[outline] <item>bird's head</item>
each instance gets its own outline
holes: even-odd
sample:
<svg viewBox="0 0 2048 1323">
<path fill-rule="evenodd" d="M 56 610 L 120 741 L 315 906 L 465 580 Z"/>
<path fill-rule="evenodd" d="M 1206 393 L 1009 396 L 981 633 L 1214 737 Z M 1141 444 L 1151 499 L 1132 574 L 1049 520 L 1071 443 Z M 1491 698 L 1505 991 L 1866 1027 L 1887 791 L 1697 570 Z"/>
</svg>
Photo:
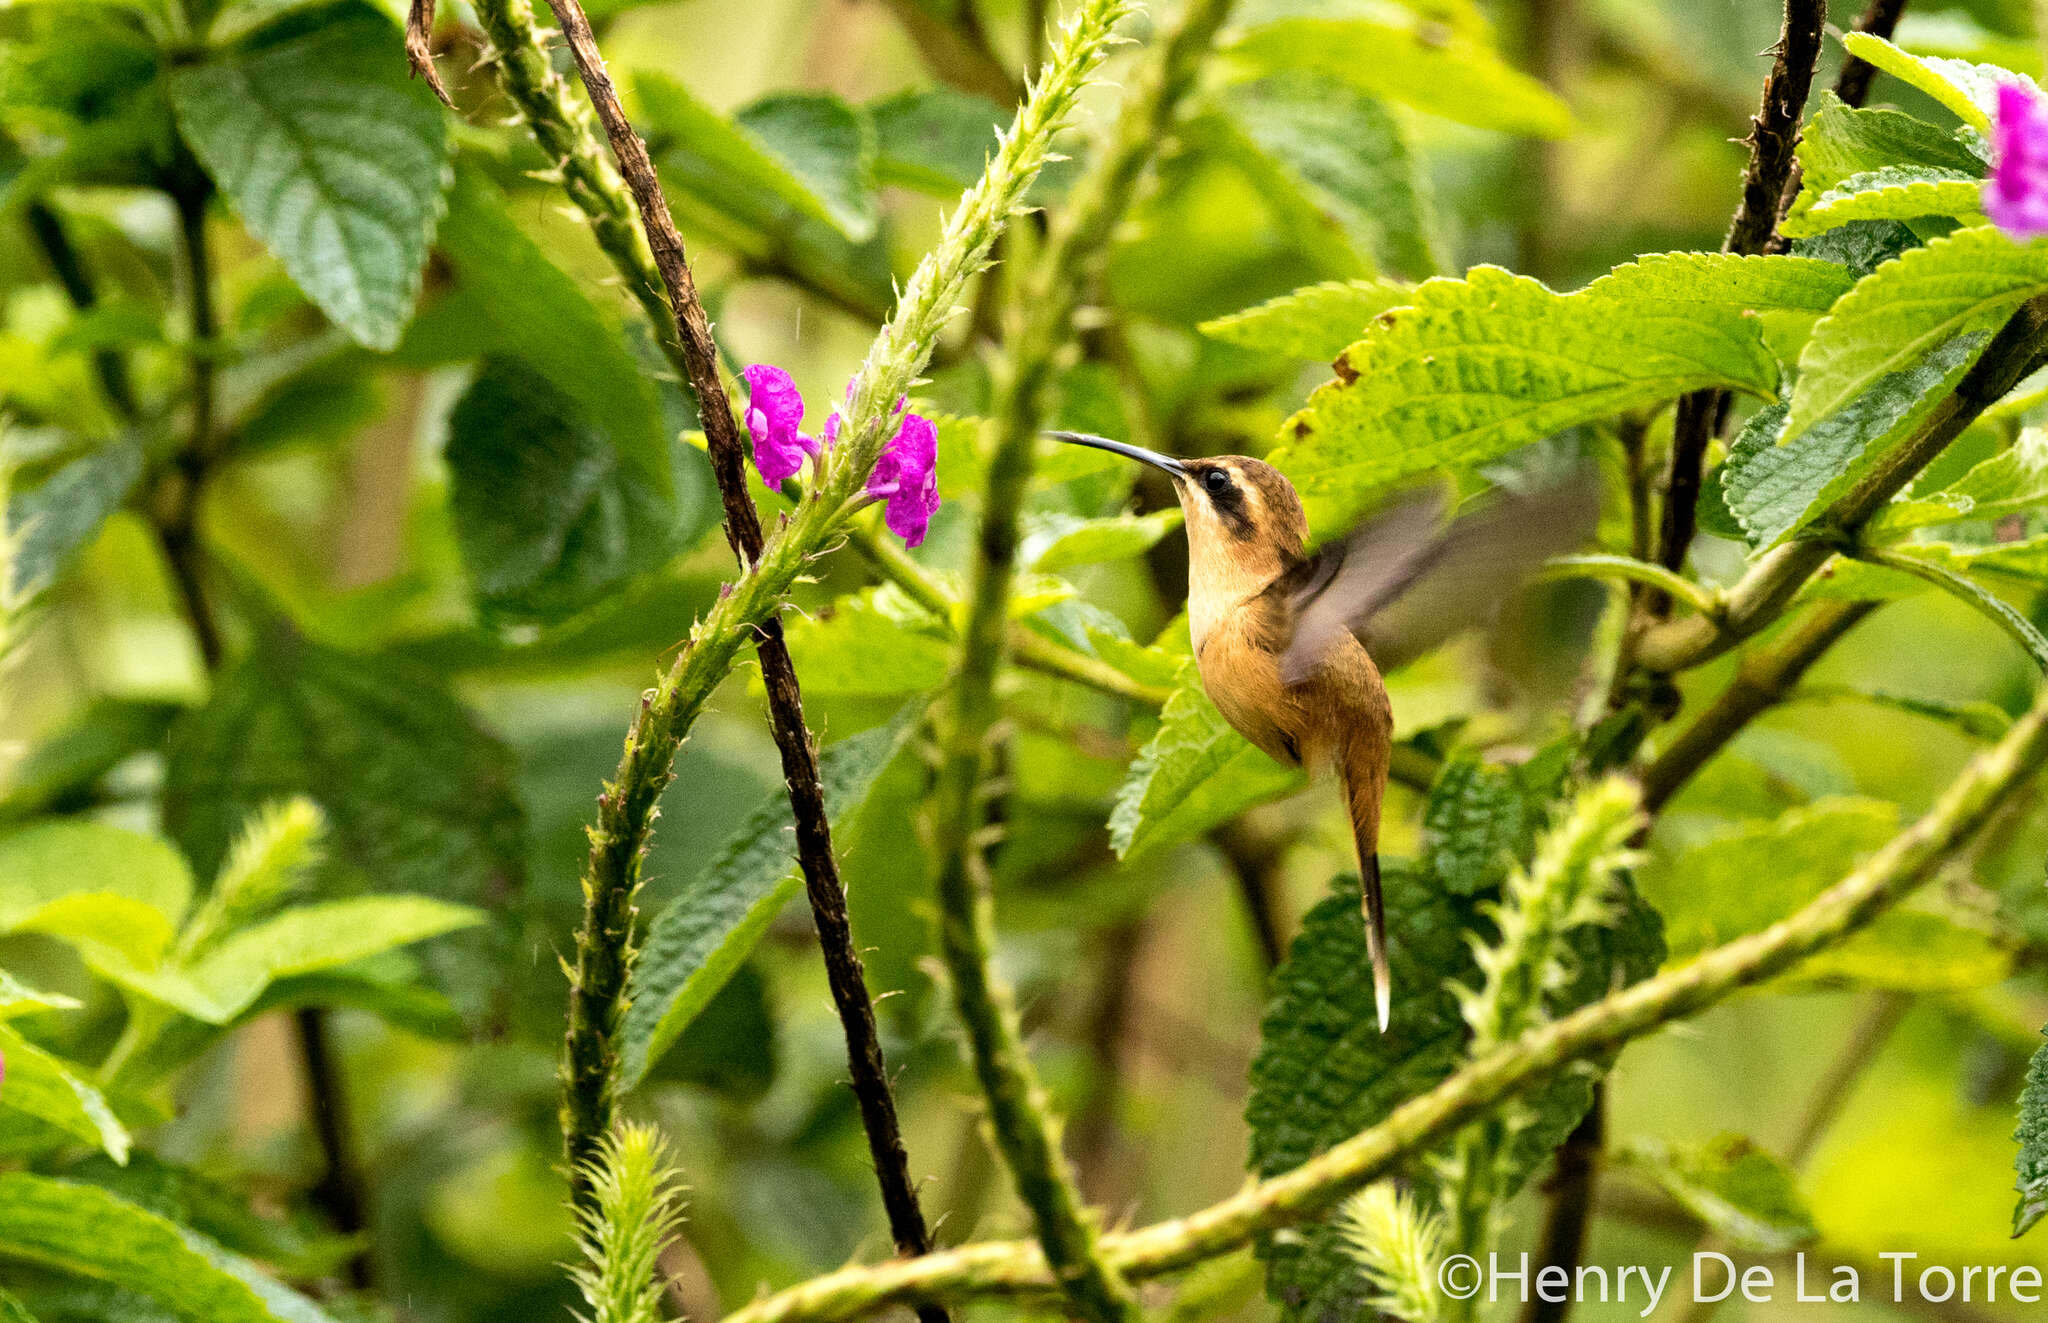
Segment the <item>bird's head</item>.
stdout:
<svg viewBox="0 0 2048 1323">
<path fill-rule="evenodd" d="M 1189 536 L 1191 580 L 1227 590 L 1240 585 L 1254 592 L 1302 556 L 1308 532 L 1302 505 L 1291 483 L 1273 466 L 1245 455 L 1179 459 L 1127 443 L 1087 434 L 1055 431 L 1047 434 L 1063 442 L 1110 451 L 1163 471 L 1173 479 Z"/>
</svg>

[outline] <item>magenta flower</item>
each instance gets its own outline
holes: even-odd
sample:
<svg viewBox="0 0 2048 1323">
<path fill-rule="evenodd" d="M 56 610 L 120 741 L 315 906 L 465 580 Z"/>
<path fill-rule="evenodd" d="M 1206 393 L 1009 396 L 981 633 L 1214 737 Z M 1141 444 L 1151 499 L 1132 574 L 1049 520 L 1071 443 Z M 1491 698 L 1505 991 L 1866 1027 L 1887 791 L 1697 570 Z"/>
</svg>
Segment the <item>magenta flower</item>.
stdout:
<svg viewBox="0 0 2048 1323">
<path fill-rule="evenodd" d="M 907 414 L 894 438 L 885 446 L 864 488 L 869 496 L 886 501 L 885 522 L 890 530 L 904 539 L 907 547 L 916 548 L 925 539 L 928 523 L 940 503 L 936 481 L 937 437 L 935 425 L 917 414 Z"/>
<path fill-rule="evenodd" d="M 780 368 L 758 364 L 747 367 L 742 374 L 749 391 L 746 421 L 753 448 L 753 459 L 765 485 L 773 491 L 800 470 L 805 455 L 818 453 L 817 441 L 798 430 L 805 412 L 802 397 L 790 376 Z"/>
<path fill-rule="evenodd" d="M 2015 239 L 2028 240 L 2048 233 L 2048 105 L 2031 92 L 2013 83 L 1999 84 L 1993 128 L 1993 168 L 1983 191 L 1984 210 L 1990 219 Z"/>
</svg>

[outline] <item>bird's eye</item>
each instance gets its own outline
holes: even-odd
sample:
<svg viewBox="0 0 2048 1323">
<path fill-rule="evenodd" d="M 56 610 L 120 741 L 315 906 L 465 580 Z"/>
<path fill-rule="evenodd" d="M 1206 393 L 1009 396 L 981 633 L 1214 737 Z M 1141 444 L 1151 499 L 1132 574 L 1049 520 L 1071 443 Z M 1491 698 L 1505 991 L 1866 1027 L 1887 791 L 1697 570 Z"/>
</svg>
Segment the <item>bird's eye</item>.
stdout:
<svg viewBox="0 0 2048 1323">
<path fill-rule="evenodd" d="M 1223 469 L 1210 469 L 1203 475 L 1203 483 L 1205 490 L 1211 494 L 1220 494 L 1231 486 L 1229 475 Z"/>
</svg>

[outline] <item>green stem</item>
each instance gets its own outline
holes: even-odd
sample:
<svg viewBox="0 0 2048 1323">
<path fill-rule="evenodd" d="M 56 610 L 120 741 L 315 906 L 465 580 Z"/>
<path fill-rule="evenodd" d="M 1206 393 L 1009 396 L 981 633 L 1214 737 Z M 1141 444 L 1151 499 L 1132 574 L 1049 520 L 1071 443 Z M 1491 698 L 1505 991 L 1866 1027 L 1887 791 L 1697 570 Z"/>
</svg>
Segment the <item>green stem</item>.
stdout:
<svg viewBox="0 0 2048 1323">
<path fill-rule="evenodd" d="M 633 900 L 661 795 L 672 778 L 674 756 L 713 689 L 730 673 L 742 644 L 777 615 L 791 587 L 842 528 L 847 504 L 872 467 L 897 402 L 923 369 L 968 280 L 981 269 L 991 243 L 1021 203 L 1107 46 L 1120 3 L 1093 0 L 1064 28 L 1053 58 L 988 166 L 946 223 L 939 243 L 917 268 L 856 381 L 832 467 L 813 484 L 792 519 L 780 525 L 695 627 L 682 654 L 642 697 L 617 772 L 602 793 L 583 884 L 587 912 L 578 936 L 565 1095 L 565 1131 L 572 1136 L 601 1136 L 611 1119 L 616 1083 L 609 1047 L 615 1038 L 630 965 Z M 544 150 L 556 161 L 571 198 L 590 220 L 600 246 L 629 277 L 628 284 L 674 360 L 692 381 L 700 378 L 681 344 L 659 266 L 626 183 L 607 158 L 541 42 L 528 0 L 484 0 L 478 11 L 495 44 L 506 85 Z"/>
<path fill-rule="evenodd" d="M 1713 591 L 1661 565 L 1626 556 L 1597 553 L 1554 557 L 1548 561 L 1539 577 L 1549 579 L 1573 577 L 1616 578 L 1652 587 L 1710 617 L 1719 613 L 1721 605 Z"/>
<path fill-rule="evenodd" d="M 1105 1260 L 1132 1281 L 1157 1276 L 1229 1253 L 1259 1234 L 1310 1218 L 1478 1117 L 1492 1106 L 1583 1059 L 1612 1049 L 1786 972 L 1808 956 L 1846 940 L 1914 891 L 1949 854 L 1969 840 L 2048 759 L 2048 694 L 2042 695 L 2000 743 L 1975 759 L 1925 815 L 1838 883 L 1788 918 L 1535 1029 L 1396 1108 L 1386 1119 L 1283 1175 L 1267 1179 L 1199 1212 L 1100 1241 Z M 987 1242 L 907 1261 L 843 1269 L 803 1283 L 729 1315 L 724 1323 L 816 1323 L 851 1318 L 903 1300 L 1051 1291 L 1055 1284 L 1039 1246 L 1022 1242 Z"/>
<path fill-rule="evenodd" d="M 1004 346 L 992 411 L 992 446 L 958 672 L 941 728 L 940 759 L 932 801 L 939 944 L 997 1142 L 1036 1227 L 1039 1244 L 1072 1309 L 1091 1323 L 1128 1323 L 1139 1317 L 1135 1296 L 1099 1253 L 1097 1232 L 1058 1145 L 1058 1126 L 1021 1039 L 1010 994 L 990 972 L 995 927 L 981 840 L 985 819 L 982 781 L 987 765 L 987 734 L 1001 715 L 994 684 L 1007 657 L 1009 604 L 1016 570 L 1020 515 L 1028 490 L 1048 389 L 1073 331 L 1074 312 L 1145 171 L 1172 130 L 1180 105 L 1229 8 L 1230 0 L 1191 0 L 1136 73 L 1133 90 L 1056 222 L 1025 292 L 1022 321 Z"/>
</svg>

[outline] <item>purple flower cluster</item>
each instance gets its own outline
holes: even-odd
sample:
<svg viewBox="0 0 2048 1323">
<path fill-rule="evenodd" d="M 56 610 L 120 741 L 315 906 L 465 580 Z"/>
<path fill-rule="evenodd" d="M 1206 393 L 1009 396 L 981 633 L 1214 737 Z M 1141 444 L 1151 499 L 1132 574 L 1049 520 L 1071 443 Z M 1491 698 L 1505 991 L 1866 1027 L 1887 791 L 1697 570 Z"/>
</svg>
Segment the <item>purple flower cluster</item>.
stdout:
<svg viewBox="0 0 2048 1323">
<path fill-rule="evenodd" d="M 1999 85 L 1993 128 L 1993 168 L 1982 193 L 1986 216 L 2014 238 L 2025 241 L 2048 233 L 2048 103 L 2024 88 L 2008 83 Z"/>
<path fill-rule="evenodd" d="M 929 521 L 940 505 L 936 479 L 937 433 L 933 422 L 913 413 L 905 413 L 894 437 L 885 445 L 864 487 L 869 498 L 886 502 L 885 524 L 913 549 L 924 541 Z M 774 490 L 800 470 L 806 455 L 819 455 L 822 442 L 800 431 L 805 408 L 800 392 L 787 372 L 775 366 L 756 364 L 742 373 L 749 392 L 746 421 L 753 448 L 755 465 L 765 485 Z M 830 447 L 836 440 L 841 417 L 836 411 L 828 416 L 823 430 L 822 447 Z"/>
</svg>

